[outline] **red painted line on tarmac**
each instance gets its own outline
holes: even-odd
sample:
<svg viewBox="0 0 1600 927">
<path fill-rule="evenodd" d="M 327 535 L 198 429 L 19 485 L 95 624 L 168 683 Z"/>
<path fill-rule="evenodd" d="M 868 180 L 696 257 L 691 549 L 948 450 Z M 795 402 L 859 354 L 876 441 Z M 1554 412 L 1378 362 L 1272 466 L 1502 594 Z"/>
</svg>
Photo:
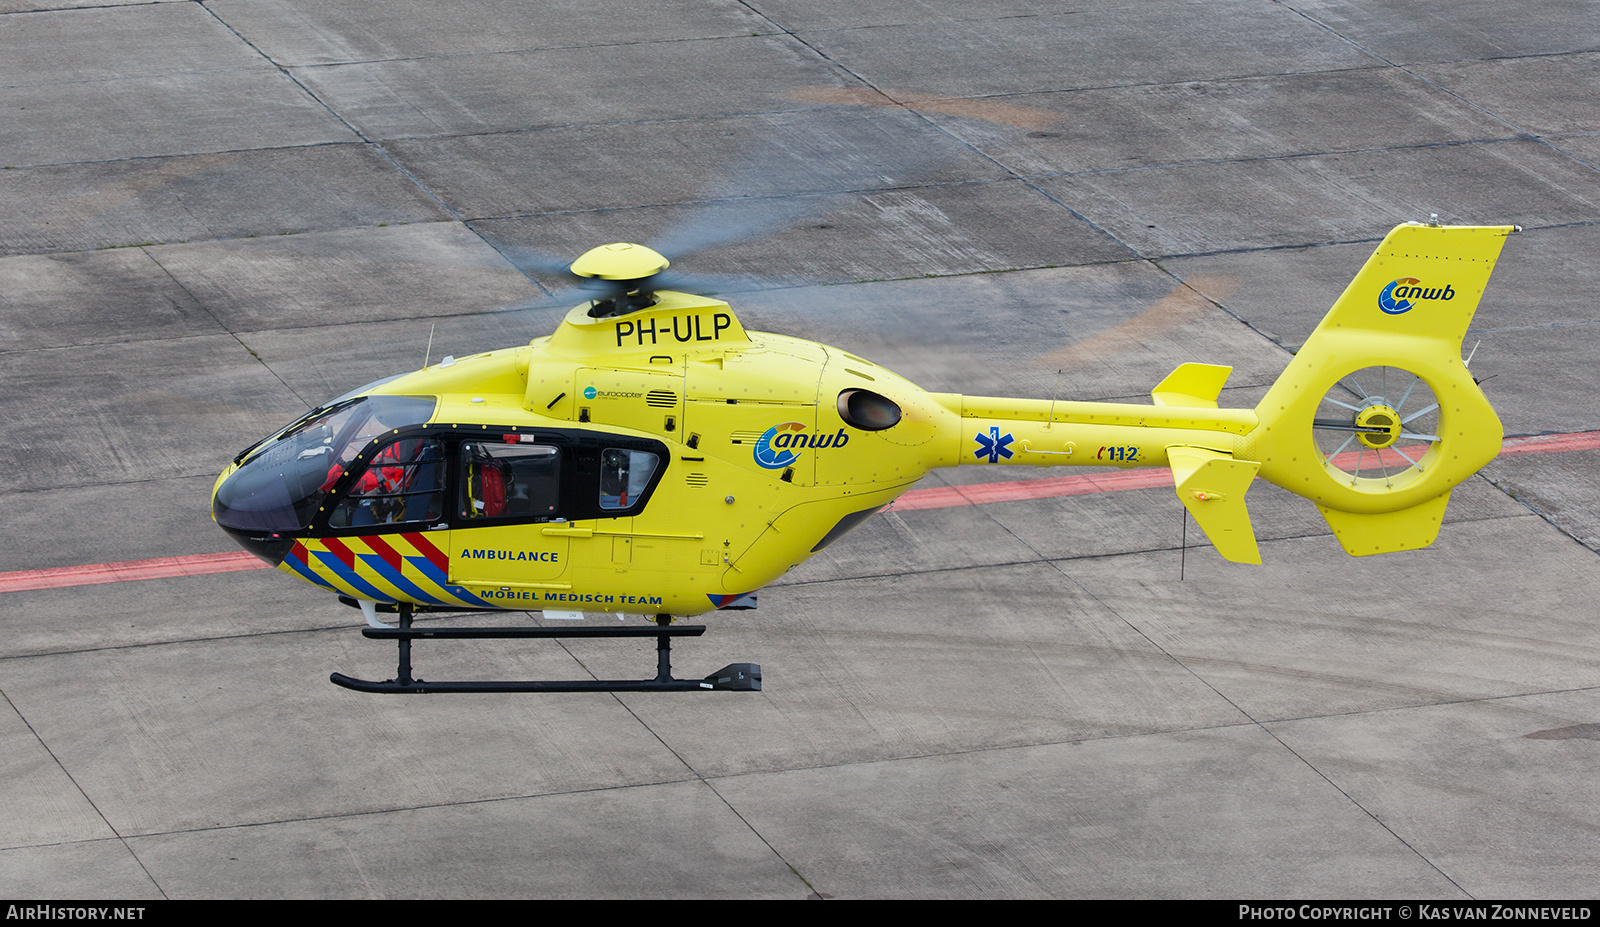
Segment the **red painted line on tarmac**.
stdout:
<svg viewBox="0 0 1600 927">
<path fill-rule="evenodd" d="M 181 576 L 189 576 L 269 568 L 267 564 L 245 551 L 228 552 L 110 563 L 28 570 L 0 573 L 0 592 L 8 592 Z"/>
<path fill-rule="evenodd" d="M 1600 449 L 1600 431 L 1530 436 L 1503 440 L 1501 456 L 1532 453 L 1545 453 L 1592 449 Z"/>
<path fill-rule="evenodd" d="M 894 511 L 911 511 L 1172 486 L 1170 471 L 1164 467 L 1135 470 L 1089 473 L 1050 478 L 919 489 L 906 492 L 894 504 Z M 199 575 L 270 568 L 267 564 L 245 551 L 236 551 L 145 560 L 40 569 L 0 573 L 0 593 L 137 580 Z M 1503 442 L 1501 456 L 1600 449 L 1600 431 L 1510 438 Z M 1339 462 L 1354 466 L 1354 456 L 1346 452 Z"/>
<path fill-rule="evenodd" d="M 899 497 L 892 505 L 895 511 L 941 508 L 999 502 L 1058 497 L 1172 485 L 1172 478 L 1167 467 L 1104 473 L 1093 473 L 1035 480 L 1013 481 L 912 490 Z"/>
</svg>

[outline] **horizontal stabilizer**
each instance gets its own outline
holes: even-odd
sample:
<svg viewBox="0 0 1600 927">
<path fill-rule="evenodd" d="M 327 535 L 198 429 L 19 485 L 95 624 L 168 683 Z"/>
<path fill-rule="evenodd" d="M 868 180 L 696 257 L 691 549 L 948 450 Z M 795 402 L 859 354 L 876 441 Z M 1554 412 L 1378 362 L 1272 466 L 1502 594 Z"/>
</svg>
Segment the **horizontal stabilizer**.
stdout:
<svg viewBox="0 0 1600 927">
<path fill-rule="evenodd" d="M 1353 556 L 1361 556 L 1424 548 L 1431 544 L 1438 535 L 1449 496 L 1449 492 L 1410 508 L 1384 513 L 1366 514 L 1345 512 L 1317 505 L 1345 551 Z"/>
<path fill-rule="evenodd" d="M 1194 363 L 1186 363 L 1179 366 L 1151 391 L 1152 399 L 1158 406 L 1217 408 L 1219 395 L 1233 368 L 1229 366 Z"/>
<path fill-rule="evenodd" d="M 1167 452 L 1179 498 L 1223 558 L 1233 562 L 1258 564 L 1262 562 L 1244 498 L 1260 466 L 1259 462 L 1235 459 L 1228 455 L 1207 449 L 1192 447 L 1168 447 Z"/>
</svg>

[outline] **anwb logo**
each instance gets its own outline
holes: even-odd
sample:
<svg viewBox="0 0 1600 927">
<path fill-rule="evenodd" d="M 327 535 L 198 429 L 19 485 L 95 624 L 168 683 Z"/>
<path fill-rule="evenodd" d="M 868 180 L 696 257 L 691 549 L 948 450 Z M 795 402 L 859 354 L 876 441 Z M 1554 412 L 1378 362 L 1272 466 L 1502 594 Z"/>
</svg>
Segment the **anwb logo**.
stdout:
<svg viewBox="0 0 1600 927">
<path fill-rule="evenodd" d="M 1449 300 L 1454 298 L 1455 294 L 1450 283 L 1442 288 L 1421 287 L 1419 278 L 1399 278 L 1385 286 L 1378 296 L 1379 307 L 1385 314 L 1396 315 L 1404 313 L 1415 307 L 1417 300 Z"/>
<path fill-rule="evenodd" d="M 753 456 L 756 463 L 765 469 L 779 469 L 793 464 L 798 458 L 800 449 L 809 448 L 819 449 L 833 447 L 843 447 L 848 443 L 849 437 L 842 428 L 835 434 L 805 434 L 805 424 L 797 422 L 788 422 L 769 429 L 756 441 Z"/>
</svg>

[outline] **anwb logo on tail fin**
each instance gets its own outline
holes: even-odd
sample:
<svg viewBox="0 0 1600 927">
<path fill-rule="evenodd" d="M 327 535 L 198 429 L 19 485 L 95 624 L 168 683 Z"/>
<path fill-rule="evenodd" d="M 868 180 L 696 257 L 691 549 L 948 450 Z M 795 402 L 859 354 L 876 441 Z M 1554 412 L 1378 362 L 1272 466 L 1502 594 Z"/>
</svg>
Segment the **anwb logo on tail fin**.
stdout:
<svg viewBox="0 0 1600 927">
<path fill-rule="evenodd" d="M 1384 287 L 1378 298 L 1379 308 L 1386 314 L 1394 315 L 1403 314 L 1416 306 L 1418 300 L 1450 300 L 1456 296 L 1452 286 L 1448 284 L 1442 288 L 1419 286 L 1421 281 L 1417 278 L 1406 277 L 1395 280 Z"/>
</svg>

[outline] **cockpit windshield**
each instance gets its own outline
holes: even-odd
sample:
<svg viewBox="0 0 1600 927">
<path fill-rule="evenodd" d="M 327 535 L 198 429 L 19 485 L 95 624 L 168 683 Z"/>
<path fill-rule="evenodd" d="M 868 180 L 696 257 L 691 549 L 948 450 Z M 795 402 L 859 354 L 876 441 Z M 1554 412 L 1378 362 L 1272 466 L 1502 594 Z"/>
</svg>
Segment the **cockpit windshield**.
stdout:
<svg viewBox="0 0 1600 927">
<path fill-rule="evenodd" d="M 434 413 L 437 398 L 429 396 L 379 396 L 337 401 L 321 412 L 296 422 L 279 435 L 259 445 L 218 488 L 214 502 L 214 515 L 221 526 L 247 531 L 294 531 L 308 526 L 325 497 L 357 454 L 377 435 L 386 431 L 426 423 Z"/>
</svg>

